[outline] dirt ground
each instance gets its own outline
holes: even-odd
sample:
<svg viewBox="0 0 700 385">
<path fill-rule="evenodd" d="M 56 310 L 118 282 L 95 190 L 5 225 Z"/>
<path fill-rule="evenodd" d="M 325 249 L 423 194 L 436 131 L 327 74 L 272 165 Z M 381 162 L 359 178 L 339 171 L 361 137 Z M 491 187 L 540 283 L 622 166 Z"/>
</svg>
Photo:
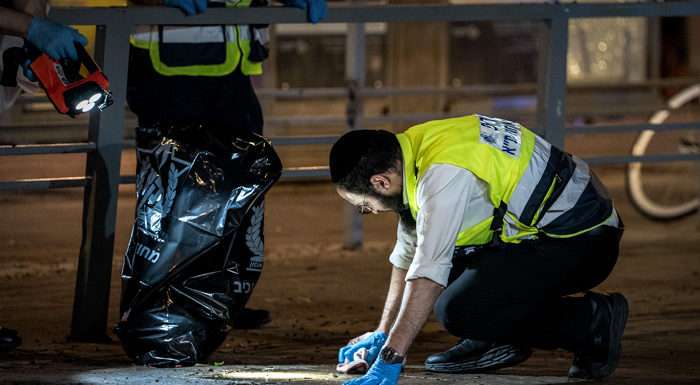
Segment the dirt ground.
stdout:
<svg viewBox="0 0 700 385">
<path fill-rule="evenodd" d="M 234 331 L 209 361 L 244 367 L 251 365 L 333 365 L 337 349 L 349 338 L 373 328 L 378 321 L 390 267 L 386 259 L 395 238 L 395 218 L 389 215 L 368 217 L 365 221 L 366 244 L 362 250 L 350 251 L 342 249 L 343 223 L 341 203 L 328 183 L 280 183 L 271 190 L 266 203 L 266 261 L 263 275 L 249 306 L 270 309 L 274 321 L 260 330 Z M 89 344 L 68 342 L 78 247 L 80 242 L 82 190 L 75 189 L 36 193 L 1 193 L 0 203 L 0 324 L 19 330 L 25 342 L 18 351 L 0 356 L 0 383 L 32 383 L 26 373 L 42 373 L 64 367 L 109 369 L 130 364 L 112 332 L 113 344 Z M 624 292 L 631 302 L 631 314 L 624 340 L 624 352 L 617 373 L 605 382 L 612 384 L 699 384 L 700 376 L 700 217 L 696 216 L 679 222 L 655 223 L 642 218 L 630 206 L 624 194 L 621 168 L 598 168 L 610 188 L 627 226 L 619 264 L 601 290 Z M 110 326 L 116 322 L 119 297 L 119 270 L 133 216 L 134 194 L 132 185 L 121 189 L 110 307 Z M 519 366 L 498 373 L 534 378 L 556 377 L 563 383 L 572 355 L 559 351 L 537 351 L 530 360 Z M 409 353 L 409 364 L 420 365 L 428 354 L 445 349 L 456 341 L 431 319 Z M 34 172 L 50 170 L 55 175 L 79 175 L 82 170 L 81 156 L 64 156 L 59 164 L 49 158 L 33 157 Z M 20 159 L 0 162 L 0 177 L 4 178 L 27 165 Z M 461 377 L 435 379 L 425 376 L 404 383 L 457 383 Z M 505 382 L 478 376 L 469 383 L 497 384 Z M 133 168 L 133 158 L 126 156 L 125 169 Z M 142 383 L 158 383 L 158 378 L 144 378 Z M 408 374 L 422 373 L 415 366 Z M 222 369 L 211 365 L 209 371 Z"/>
</svg>

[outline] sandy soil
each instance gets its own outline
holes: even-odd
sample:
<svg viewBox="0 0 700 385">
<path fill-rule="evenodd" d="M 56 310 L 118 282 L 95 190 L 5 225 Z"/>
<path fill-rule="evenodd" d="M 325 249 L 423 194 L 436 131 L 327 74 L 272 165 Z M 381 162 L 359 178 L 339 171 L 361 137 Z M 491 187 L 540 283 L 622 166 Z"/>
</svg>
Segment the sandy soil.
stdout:
<svg viewBox="0 0 700 385">
<path fill-rule="evenodd" d="M 273 315 L 273 322 L 261 330 L 234 331 L 211 360 L 243 365 L 263 365 L 332 364 L 338 348 L 348 339 L 374 327 L 378 319 L 390 268 L 385 258 L 393 245 L 395 220 L 392 216 L 368 217 L 365 222 L 366 242 L 362 251 L 342 250 L 342 205 L 328 183 L 275 185 L 267 200 L 266 238 L 267 256 L 264 273 L 249 305 L 269 309 Z M 110 344 L 83 344 L 66 342 L 70 324 L 77 252 L 80 240 L 81 190 L 64 190 L 41 193 L 3 193 L 0 198 L 0 324 L 19 329 L 25 342 L 16 352 L 0 356 L 0 382 L 11 380 L 13 373 L 29 370 L 43 370 L 64 364 L 105 368 L 129 365 L 117 341 Z M 608 168 L 599 170 L 612 191 L 627 226 L 620 262 L 611 276 L 600 289 L 625 293 L 631 301 L 631 315 L 624 341 L 624 354 L 617 372 L 607 383 L 622 384 L 697 384 L 700 378 L 700 217 L 672 223 L 653 223 L 641 217 L 630 207 L 624 194 L 621 168 Z M 116 323 L 119 289 L 119 269 L 133 215 L 133 187 L 125 185 L 120 193 L 118 226 L 110 305 L 110 324 Z M 564 376 L 572 357 L 566 352 L 537 351 L 529 361 L 503 373 L 530 376 Z M 420 365 L 428 354 L 448 348 L 456 339 L 442 331 L 437 323 L 431 319 L 409 353 L 409 364 Z M 80 156 L 69 156 L 58 165 L 47 160 L 32 163 L 39 169 L 61 169 L 60 175 L 81 174 Z M 2 160 L 0 178 L 22 168 L 21 160 Z M 126 156 L 125 168 L 133 167 L 133 160 Z"/>
</svg>

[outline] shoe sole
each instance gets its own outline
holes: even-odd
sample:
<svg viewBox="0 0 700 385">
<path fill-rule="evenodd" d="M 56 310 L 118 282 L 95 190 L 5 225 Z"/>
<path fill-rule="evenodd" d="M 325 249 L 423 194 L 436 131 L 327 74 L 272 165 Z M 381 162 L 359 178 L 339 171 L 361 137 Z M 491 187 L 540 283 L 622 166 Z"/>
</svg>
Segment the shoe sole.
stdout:
<svg viewBox="0 0 700 385">
<path fill-rule="evenodd" d="M 612 293 L 609 297 L 608 305 L 611 315 L 610 331 L 611 341 L 608 352 L 608 362 L 604 365 L 598 367 L 594 366 L 591 374 L 594 379 L 598 379 L 610 376 L 616 369 L 621 353 L 621 343 L 629 313 L 629 305 L 625 297 L 621 294 L 617 293 Z"/>
<path fill-rule="evenodd" d="M 506 367 L 514 366 L 523 362 L 531 356 L 532 352 L 530 349 L 524 350 L 511 345 L 499 346 L 487 351 L 477 360 L 466 361 L 457 363 L 433 364 L 425 364 L 425 369 L 432 372 L 447 373 L 476 373 L 495 370 Z"/>
</svg>

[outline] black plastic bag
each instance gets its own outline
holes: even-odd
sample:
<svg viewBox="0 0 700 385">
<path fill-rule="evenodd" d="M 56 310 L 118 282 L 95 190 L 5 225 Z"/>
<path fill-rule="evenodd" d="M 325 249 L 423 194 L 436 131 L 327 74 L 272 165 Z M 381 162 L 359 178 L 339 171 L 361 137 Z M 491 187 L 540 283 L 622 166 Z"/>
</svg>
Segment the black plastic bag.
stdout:
<svg viewBox="0 0 700 385">
<path fill-rule="evenodd" d="M 269 142 L 257 134 L 248 133 L 232 138 L 227 135 L 217 135 L 215 130 L 196 128 L 170 129 L 164 135 L 159 131 L 154 145 L 139 143 L 138 154 L 136 219 L 122 269 L 121 320 L 115 329 L 127 354 L 138 363 L 158 367 L 189 366 L 206 359 L 224 340 L 235 317 L 245 305 L 257 282 L 263 266 L 263 195 L 281 175 L 281 162 Z"/>
</svg>

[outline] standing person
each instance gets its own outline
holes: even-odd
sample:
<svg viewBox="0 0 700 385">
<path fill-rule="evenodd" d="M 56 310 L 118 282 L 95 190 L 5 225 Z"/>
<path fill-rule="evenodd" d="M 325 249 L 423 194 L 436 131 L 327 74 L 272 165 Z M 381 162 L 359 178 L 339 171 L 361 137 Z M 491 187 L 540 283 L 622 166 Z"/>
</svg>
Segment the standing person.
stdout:
<svg viewBox="0 0 700 385">
<path fill-rule="evenodd" d="M 532 348 L 562 348 L 575 353 L 569 376 L 579 378 L 603 378 L 613 373 L 619 360 L 621 339 L 628 314 L 628 303 L 621 294 L 601 294 L 588 291 L 606 280 L 617 260 L 623 225 L 604 187 L 584 161 L 556 148 L 518 123 L 477 115 L 421 123 L 397 135 L 383 130 L 358 130 L 347 133 L 335 143 L 330 153 L 330 173 L 339 195 L 363 213 L 397 212 L 400 216 L 396 245 L 389 258 L 393 269 L 384 310 L 377 329 L 357 338 L 339 351 L 339 363 L 353 361 L 356 352 L 364 348 L 371 367 L 366 375 L 347 384 L 396 384 L 407 352 L 432 311 L 448 332 L 462 339 L 453 349 L 428 357 L 425 365 L 428 370 L 449 373 L 473 373 L 515 365 L 529 358 Z M 585 296 L 568 296 L 585 291 Z"/>
<path fill-rule="evenodd" d="M 213 130 L 231 135 L 242 132 L 262 133 L 263 125 L 262 111 L 249 76 L 262 75 L 262 62 L 267 56 L 267 25 L 169 26 L 138 26 L 131 39 L 127 100 L 130 108 L 137 115 L 139 126 L 136 131 L 137 144 L 141 147 L 159 141 L 165 131 L 174 127 L 187 130 Z M 242 7 L 257 7 L 266 5 L 267 0 L 222 0 L 218 1 L 196 0 L 133 0 L 138 5 L 164 5 L 181 9 L 188 16 L 205 12 L 208 6 Z M 270 321 L 269 313 L 265 310 L 244 309 L 234 321 L 234 328 L 256 328 Z M 316 23 L 324 17 L 326 12 L 325 0 L 286 0 L 285 4 L 306 10 L 309 21 Z M 245 225 L 240 232 L 245 235 Z M 263 206 L 261 201 L 256 210 Z"/>
<path fill-rule="evenodd" d="M 77 60 L 77 54 L 74 44 L 78 43 L 83 45 L 87 44 L 87 38 L 73 28 L 45 19 L 47 6 L 46 1 L 28 0 L 2 0 L 0 4 L 0 47 L 2 51 L 10 47 L 22 44 L 22 40 L 33 45 L 40 51 L 47 54 L 55 60 L 68 59 Z M 0 327 L 0 352 L 12 350 L 21 344 L 21 339 L 16 330 Z M 12 106 L 21 91 L 20 87 L 8 87 L 0 86 L 0 115 Z M 33 76 L 28 68 L 27 63 L 23 63 L 25 76 L 32 80 Z M 9 41 L 12 37 L 19 38 L 16 42 Z M 2 71 L 2 63 L 0 63 L 0 71 Z M 19 84 L 28 83 L 24 81 Z"/>
</svg>

